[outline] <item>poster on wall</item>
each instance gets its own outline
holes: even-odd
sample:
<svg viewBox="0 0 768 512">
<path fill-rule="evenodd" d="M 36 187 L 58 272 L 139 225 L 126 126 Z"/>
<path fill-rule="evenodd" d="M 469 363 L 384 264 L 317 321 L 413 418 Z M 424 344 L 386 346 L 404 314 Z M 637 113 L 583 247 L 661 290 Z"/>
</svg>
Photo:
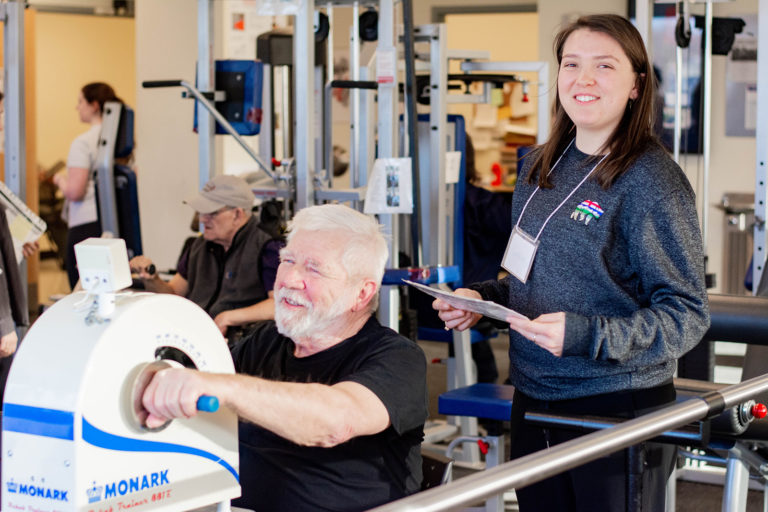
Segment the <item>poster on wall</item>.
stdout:
<svg viewBox="0 0 768 512">
<path fill-rule="evenodd" d="M 758 28 L 756 15 L 744 15 L 739 17 L 746 23 L 741 33 L 736 34 L 733 46 L 727 57 L 726 68 L 726 136 L 745 136 L 754 137 L 756 133 L 757 89 L 757 35 Z"/>
</svg>

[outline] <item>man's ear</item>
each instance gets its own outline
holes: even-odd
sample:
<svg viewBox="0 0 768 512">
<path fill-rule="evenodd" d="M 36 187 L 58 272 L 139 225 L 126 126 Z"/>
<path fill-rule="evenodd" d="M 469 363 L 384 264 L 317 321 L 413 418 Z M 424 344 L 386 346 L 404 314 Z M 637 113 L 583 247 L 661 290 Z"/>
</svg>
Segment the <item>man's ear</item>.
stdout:
<svg viewBox="0 0 768 512">
<path fill-rule="evenodd" d="M 360 286 L 357 296 L 352 308 L 353 312 L 361 311 L 368 307 L 369 304 L 377 292 L 378 290 L 378 284 L 373 280 L 365 279 Z"/>
</svg>

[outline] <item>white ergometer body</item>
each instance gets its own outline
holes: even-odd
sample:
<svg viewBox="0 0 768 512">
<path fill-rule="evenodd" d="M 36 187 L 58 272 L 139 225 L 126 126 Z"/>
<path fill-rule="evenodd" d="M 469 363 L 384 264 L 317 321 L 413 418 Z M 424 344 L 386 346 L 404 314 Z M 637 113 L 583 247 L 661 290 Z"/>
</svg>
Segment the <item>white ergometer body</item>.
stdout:
<svg viewBox="0 0 768 512">
<path fill-rule="evenodd" d="M 175 419 L 161 429 L 150 431 L 140 425 L 132 401 L 139 374 L 162 352 L 184 353 L 199 370 L 221 373 L 234 373 L 233 363 L 226 343 L 212 319 L 194 303 L 178 296 L 143 293 L 123 293 L 110 296 L 114 304 L 103 316 L 87 291 L 71 294 L 53 305 L 36 321 L 21 344 L 11 369 L 4 396 L 2 443 L 2 510 L 103 512 L 184 510 L 227 501 L 240 495 L 238 463 L 237 416 L 225 407 L 213 413 L 201 412 L 191 419 Z"/>
</svg>

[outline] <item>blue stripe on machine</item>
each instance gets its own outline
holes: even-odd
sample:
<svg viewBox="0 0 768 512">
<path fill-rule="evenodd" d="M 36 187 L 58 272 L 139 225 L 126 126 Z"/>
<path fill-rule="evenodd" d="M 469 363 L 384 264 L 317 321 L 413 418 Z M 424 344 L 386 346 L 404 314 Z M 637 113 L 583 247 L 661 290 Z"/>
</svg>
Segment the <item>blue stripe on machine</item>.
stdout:
<svg viewBox="0 0 768 512">
<path fill-rule="evenodd" d="M 119 436 L 101 430 L 82 418 L 82 436 L 83 440 L 95 446 L 112 450 L 134 452 L 159 452 L 188 454 L 205 458 L 219 464 L 232 474 L 239 483 L 239 475 L 234 468 L 219 456 L 193 447 L 170 443 L 136 439 Z"/>
<path fill-rule="evenodd" d="M 5 403 L 3 409 L 2 430 L 67 440 L 74 440 L 74 413 L 70 411 L 57 410 L 10 403 Z"/>
</svg>

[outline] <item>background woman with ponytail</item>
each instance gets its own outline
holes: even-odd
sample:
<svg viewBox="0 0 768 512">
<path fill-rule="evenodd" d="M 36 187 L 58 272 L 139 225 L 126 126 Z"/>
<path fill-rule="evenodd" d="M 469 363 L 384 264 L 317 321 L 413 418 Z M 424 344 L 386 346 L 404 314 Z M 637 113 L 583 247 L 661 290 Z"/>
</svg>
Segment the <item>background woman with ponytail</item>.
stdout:
<svg viewBox="0 0 768 512">
<path fill-rule="evenodd" d="M 89 130 L 80 135 L 72 142 L 67 160 L 67 170 L 53 177 L 54 182 L 61 191 L 66 200 L 63 213 L 68 223 L 65 264 L 70 285 L 73 289 L 78 280 L 78 275 L 74 253 L 74 245 L 87 238 L 101 236 L 101 230 L 98 222 L 94 183 L 92 177 L 101 130 L 102 114 L 105 102 L 112 101 L 121 102 L 110 85 L 100 82 L 95 82 L 84 85 L 79 94 L 76 109 L 82 122 L 90 125 Z"/>
</svg>

